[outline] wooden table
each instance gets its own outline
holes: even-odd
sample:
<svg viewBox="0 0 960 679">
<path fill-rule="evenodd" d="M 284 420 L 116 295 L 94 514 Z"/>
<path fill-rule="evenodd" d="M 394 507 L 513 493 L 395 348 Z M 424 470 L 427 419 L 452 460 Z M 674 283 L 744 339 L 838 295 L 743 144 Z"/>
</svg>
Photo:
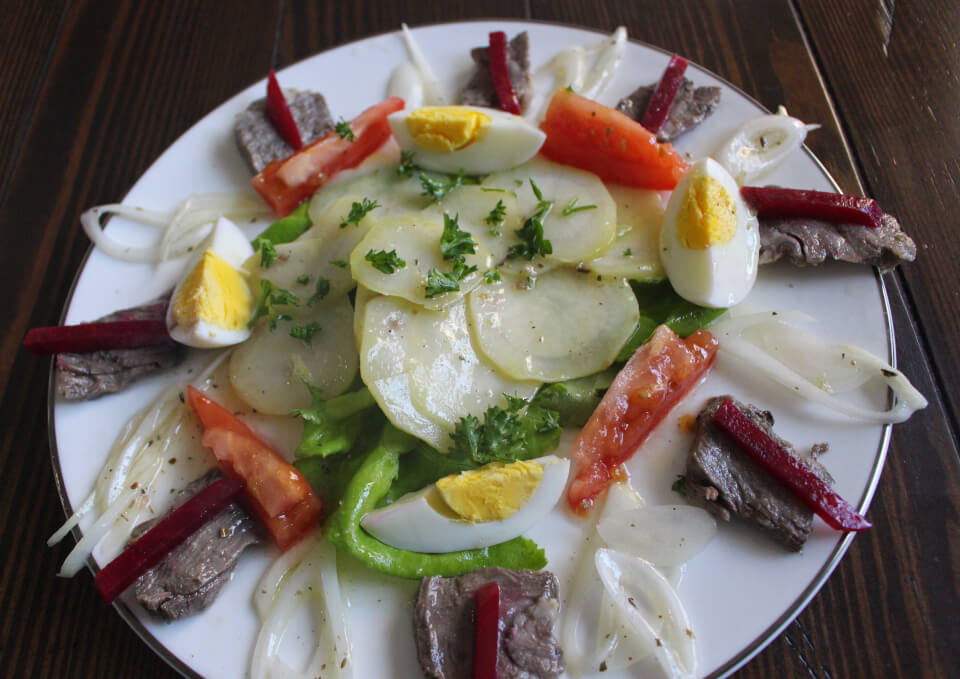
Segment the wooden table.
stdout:
<svg viewBox="0 0 960 679">
<path fill-rule="evenodd" d="M 887 276 L 901 367 L 930 399 L 930 407 L 895 429 L 889 459 L 869 515 L 877 527 L 856 539 L 837 571 L 804 612 L 737 676 L 747 677 L 956 677 L 960 663 L 960 468 L 957 445 L 960 371 L 960 273 L 956 206 L 960 200 L 960 10 L 953 0 L 845 0 L 645 0 L 641 2 L 546 0 L 463 2 L 356 0 L 347 3 L 262 0 L 243 2 L 51 0 L 37 3 L 5 3 L 0 10 L 5 37 L 0 46 L 0 224 L 6 245 L 0 252 L 0 280 L 3 291 L 0 379 L 2 406 L 0 525 L 4 556 L 0 580 L 0 675 L 12 677 L 168 677 L 174 675 L 97 596 L 87 572 L 68 582 L 54 576 L 67 547 L 48 549 L 43 542 L 63 520 L 49 461 L 46 419 L 48 362 L 19 348 L 28 327 L 55 324 L 88 243 L 77 220 L 84 207 L 120 199 L 159 153 L 205 113 L 267 72 L 331 47 L 398 27 L 402 20 L 412 25 L 496 16 L 579 24 L 607 31 L 623 23 L 631 36 L 681 53 L 733 82 L 770 109 L 784 103 L 795 116 L 824 125 L 808 142 L 845 191 L 871 194 L 900 219 L 920 245 L 918 261 Z"/>
</svg>

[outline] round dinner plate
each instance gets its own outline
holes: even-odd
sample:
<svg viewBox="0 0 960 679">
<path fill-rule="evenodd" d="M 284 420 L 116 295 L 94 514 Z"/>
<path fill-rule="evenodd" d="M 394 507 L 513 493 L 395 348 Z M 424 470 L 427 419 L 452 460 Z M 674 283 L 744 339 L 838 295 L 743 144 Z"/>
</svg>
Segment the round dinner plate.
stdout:
<svg viewBox="0 0 960 679">
<path fill-rule="evenodd" d="M 815 517 L 812 535 L 801 553 L 789 553 L 753 528 L 735 522 L 720 525 L 716 539 L 689 564 L 678 588 L 698 643 L 699 675 L 720 676 L 733 671 L 764 647 L 801 611 L 836 566 L 852 538 L 833 531 Z M 853 422 L 790 396 L 748 368 L 720 358 L 709 377 L 670 413 L 627 466 L 634 485 L 649 505 L 678 503 L 670 485 L 682 470 L 692 437 L 679 426 L 682 416 L 696 413 L 710 396 L 727 393 L 774 412 L 777 432 L 802 450 L 825 440 L 831 447 L 821 461 L 835 478 L 837 491 L 861 511 L 866 511 L 883 465 L 890 427 Z M 118 600 L 117 609 L 151 648 L 185 675 L 229 679 L 244 676 L 259 625 L 250 598 L 260 575 L 276 554 L 272 549 L 247 550 L 216 602 L 200 615 L 169 624 L 156 621 L 128 599 Z M 809 328 L 832 341 L 859 345 L 893 362 L 893 337 L 882 279 L 871 268 L 834 263 L 804 270 L 782 263 L 761 268 L 758 283 L 745 304 L 757 310 L 800 310 L 818 319 Z M 247 167 L 234 144 L 233 117 L 266 92 L 261 81 L 232 98 L 197 123 L 158 158 L 122 202 L 155 210 L 171 210 L 191 193 L 251 191 Z M 61 495 L 68 514 L 86 498 L 114 440 L 127 420 L 174 380 L 189 380 L 189 367 L 139 382 L 122 393 L 79 404 L 55 401 L 51 390 L 51 439 Z M 412 601 L 418 582 L 385 577 L 341 556 L 340 575 L 351 604 L 354 677 L 419 677 L 412 627 Z M 278 74 L 284 87 L 323 91 L 334 117 L 348 119 L 384 97 L 392 67 L 408 58 L 399 33 L 390 33 L 339 47 L 293 65 Z M 563 48 L 603 40 L 597 32 L 551 24 L 498 21 L 435 25 L 413 31 L 440 81 L 451 95 L 466 82 L 473 67 L 468 47 L 486 43 L 489 30 L 528 31 L 534 70 Z M 77 323 L 147 301 L 169 289 L 179 270 L 176 263 L 155 266 L 120 262 L 93 250 L 76 281 L 63 322 Z M 746 119 L 764 112 L 756 102 L 712 74 L 692 64 L 686 74 L 697 85 L 719 85 L 724 89 L 719 109 L 697 129 L 681 138 L 674 146 L 694 159 L 709 154 Z M 578 551 L 592 523 L 571 517 L 561 507 L 526 535 L 544 547 L 564 600 Z M 670 53 L 630 41 L 621 67 L 600 100 L 610 106 L 641 84 L 658 81 Z M 764 182 L 806 189 L 836 190 L 832 180 L 809 152 L 798 152 Z M 149 229 L 115 217 L 107 229 L 130 242 L 149 242 L 157 236 Z M 181 488 L 199 468 L 182 461 L 171 483 Z M 863 404 L 881 408 L 888 402 L 886 393 L 856 395 Z M 289 652 L 307 654 L 291 641 Z M 262 225 L 243 225 L 252 235 Z M 557 453 L 569 455 L 569 444 Z"/>
</svg>

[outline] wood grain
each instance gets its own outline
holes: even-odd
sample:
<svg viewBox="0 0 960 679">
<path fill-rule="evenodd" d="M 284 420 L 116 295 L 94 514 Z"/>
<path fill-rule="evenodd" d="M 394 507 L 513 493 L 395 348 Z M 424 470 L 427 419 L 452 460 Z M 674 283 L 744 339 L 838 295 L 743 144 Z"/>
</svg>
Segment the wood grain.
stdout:
<svg viewBox="0 0 960 679">
<path fill-rule="evenodd" d="M 859 537 L 823 590 L 786 631 L 736 676 L 741 677 L 864 677 L 950 676 L 959 665 L 960 508 L 956 421 L 957 344 L 937 339 L 956 336 L 957 265 L 949 198 L 957 193 L 957 11 L 944 0 L 898 3 L 887 30 L 877 4 L 797 0 L 798 14 L 787 0 L 623 1 L 580 2 L 561 0 L 384 3 L 374 0 L 334 3 L 282 0 L 218 3 L 178 0 L 150 4 L 120 0 L 67 0 L 43 3 L 6 3 L 0 10 L 7 37 L 0 46 L 0 228 L 13 246 L 0 250 L 0 285 L 6 293 L 0 312 L 0 479 L 0 538 L 7 554 L 0 572 L 0 596 L 7 609 L 0 623 L 0 677 L 173 677 L 176 673 L 149 651 L 115 613 L 97 599 L 88 573 L 66 582 L 54 575 L 69 545 L 48 549 L 42 541 L 63 521 L 47 453 L 46 384 L 49 361 L 26 355 L 18 346 L 27 327 L 55 323 L 88 243 L 76 225 L 84 207 L 120 198 L 160 152 L 210 109 L 263 75 L 272 64 L 281 67 L 321 50 L 399 26 L 497 16 L 574 23 L 608 31 L 624 23 L 634 37 L 680 52 L 726 78 L 772 109 L 783 102 L 797 116 L 825 124 L 809 143 L 844 189 L 856 192 L 862 185 L 921 233 L 921 261 L 890 282 L 902 367 L 931 399 L 931 408 L 896 428 L 888 464 L 869 515 L 879 527 Z M 904 103 L 911 91 L 923 93 L 929 109 Z"/>
</svg>

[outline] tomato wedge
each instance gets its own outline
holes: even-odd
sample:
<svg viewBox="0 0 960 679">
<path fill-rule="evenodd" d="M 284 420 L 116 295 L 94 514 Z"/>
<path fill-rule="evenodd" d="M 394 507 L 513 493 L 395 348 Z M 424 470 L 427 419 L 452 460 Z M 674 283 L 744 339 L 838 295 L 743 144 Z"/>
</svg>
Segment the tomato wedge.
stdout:
<svg viewBox="0 0 960 679">
<path fill-rule="evenodd" d="M 205 430 L 202 441 L 203 445 L 211 449 L 219 464 L 221 471 L 228 477 L 243 481 L 246 485 L 243 494 L 244 503 L 266 529 L 277 546 L 284 551 L 291 547 L 314 528 L 324 511 L 324 504 L 298 470 L 265 444 L 241 421 L 228 410 L 191 386 L 188 390 L 188 400 Z"/>
<path fill-rule="evenodd" d="M 661 325 L 647 343 L 639 347 L 618 375 L 574 443 L 575 476 L 567 492 L 568 503 L 574 511 L 584 514 L 592 507 L 596 499 L 614 481 L 617 467 L 631 457 L 650 433 L 674 406 L 706 372 L 714 360 L 718 345 L 716 338 L 706 330 L 698 330 L 683 340 L 665 325 Z"/>
<path fill-rule="evenodd" d="M 332 132 L 285 159 L 272 162 L 251 180 L 254 188 L 279 216 L 285 216 L 342 170 L 354 168 L 381 146 L 391 135 L 386 116 L 404 107 L 404 101 L 397 97 L 392 97 L 367 109 L 349 124 L 354 136 L 352 141 L 336 132 Z"/>
<path fill-rule="evenodd" d="M 657 143 L 655 136 L 638 123 L 620 112 L 562 88 L 553 95 L 541 128 L 548 136 L 540 152 L 552 160 L 589 171 L 607 181 L 656 190 L 672 190 L 689 166 L 670 145 Z"/>
</svg>

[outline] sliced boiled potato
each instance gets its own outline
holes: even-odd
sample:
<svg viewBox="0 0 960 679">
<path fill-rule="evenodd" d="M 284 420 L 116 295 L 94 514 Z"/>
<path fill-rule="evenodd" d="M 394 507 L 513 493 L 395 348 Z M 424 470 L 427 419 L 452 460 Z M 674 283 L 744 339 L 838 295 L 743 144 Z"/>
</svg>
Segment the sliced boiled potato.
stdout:
<svg viewBox="0 0 960 679">
<path fill-rule="evenodd" d="M 606 186 L 617 205 L 618 236 L 614 244 L 601 257 L 581 263 L 581 269 L 605 275 L 638 279 L 661 279 L 666 275 L 659 257 L 659 236 L 664 213 L 664 204 L 660 192 L 617 185 Z"/>
<path fill-rule="evenodd" d="M 313 226 L 301 237 L 328 237 L 348 215 L 353 202 L 362 202 L 364 198 L 377 202 L 381 206 L 370 212 L 368 216 L 389 216 L 423 209 L 430 201 L 421 195 L 422 189 L 416 176 L 409 178 L 397 174 L 395 166 L 379 168 L 370 173 L 353 177 L 348 180 L 327 186 L 315 193 L 310 202 L 309 215 Z"/>
<path fill-rule="evenodd" d="M 238 346 L 231 356 L 229 368 L 230 381 L 238 395 L 256 411 L 269 414 L 288 414 L 292 409 L 309 407 L 312 397 L 302 381 L 306 380 L 321 390 L 324 397 L 331 398 L 345 392 L 354 380 L 358 367 L 358 356 L 352 321 L 353 308 L 345 294 L 335 300 L 322 307 L 297 307 L 294 320 L 279 322 L 273 331 L 265 321 L 259 324 L 248 341 Z M 312 322 L 320 327 L 308 341 L 290 336 L 293 327 L 308 327 Z"/>
<path fill-rule="evenodd" d="M 430 206 L 427 211 L 442 216 L 443 211 L 451 215 L 458 215 L 460 228 L 471 233 L 476 241 L 485 245 L 492 255 L 494 262 L 500 262 L 505 259 L 510 246 L 520 242 L 514 232 L 522 227 L 525 216 L 519 210 L 517 197 L 514 191 L 473 185 L 467 185 L 459 188 L 451 192 L 441 201 Z M 493 223 L 488 221 L 499 202 L 502 206 L 502 221 Z"/>
<path fill-rule="evenodd" d="M 440 249 L 440 240 L 444 229 L 442 216 L 410 213 L 401 217 L 391 217 L 374 222 L 364 237 L 354 249 L 350 259 L 351 271 L 357 282 L 376 292 L 400 297 L 431 309 L 441 308 L 454 302 L 479 284 L 491 261 L 490 253 L 483 244 L 478 243 L 475 254 L 464 256 L 467 267 L 476 266 L 478 270 L 459 280 L 459 290 L 427 298 L 428 273 L 433 269 L 442 272 L 452 271 L 452 263 L 443 259 Z M 365 258 L 369 252 L 395 252 L 405 264 L 391 273 L 381 271 Z"/>
<path fill-rule="evenodd" d="M 342 267 L 332 263 L 343 256 L 342 250 L 347 249 L 347 257 L 358 239 L 344 235 L 329 241 L 319 238 L 309 238 L 275 246 L 277 257 L 268 268 L 261 268 L 259 252 L 248 262 L 248 266 L 252 264 L 253 273 L 252 288 L 259 293 L 259 279 L 268 279 L 275 287 L 290 291 L 300 299 L 301 305 L 305 305 L 317 292 L 317 286 L 322 277 L 329 285 L 329 292 L 315 302 L 323 306 L 330 300 L 337 300 L 356 286 L 348 267 Z"/>
<path fill-rule="evenodd" d="M 545 200 L 554 202 L 551 211 L 543 220 L 544 237 L 550 241 L 553 252 L 545 259 L 574 264 L 600 256 L 614 243 L 616 236 L 617 215 L 614 200 L 601 180 L 593 174 L 567 166 L 536 159 L 512 169 L 488 175 L 482 186 L 514 191 L 517 196 L 518 208 L 524 220 L 535 212 L 539 202 L 529 182 L 532 178 Z M 575 210 L 592 205 L 597 207 Z"/>
<path fill-rule="evenodd" d="M 626 280 L 600 277 L 564 268 L 548 272 L 537 278 L 532 288 L 523 280 L 505 274 L 501 282 L 479 287 L 468 296 L 468 316 L 478 351 L 503 372 L 516 379 L 534 379 L 551 382 L 586 376 L 609 366 L 636 326 L 640 315 L 636 298 Z"/>
<path fill-rule="evenodd" d="M 514 380 L 500 374 L 479 357 L 473 347 L 466 321 L 465 303 L 462 299 L 441 311 L 430 311 L 397 297 L 377 296 L 365 300 L 360 362 L 362 379 L 393 424 L 441 450 L 449 448 L 449 436 L 458 421 L 466 415 L 480 416 L 490 405 L 501 404 L 504 393 L 530 399 L 539 387 L 538 381 Z"/>
</svg>

